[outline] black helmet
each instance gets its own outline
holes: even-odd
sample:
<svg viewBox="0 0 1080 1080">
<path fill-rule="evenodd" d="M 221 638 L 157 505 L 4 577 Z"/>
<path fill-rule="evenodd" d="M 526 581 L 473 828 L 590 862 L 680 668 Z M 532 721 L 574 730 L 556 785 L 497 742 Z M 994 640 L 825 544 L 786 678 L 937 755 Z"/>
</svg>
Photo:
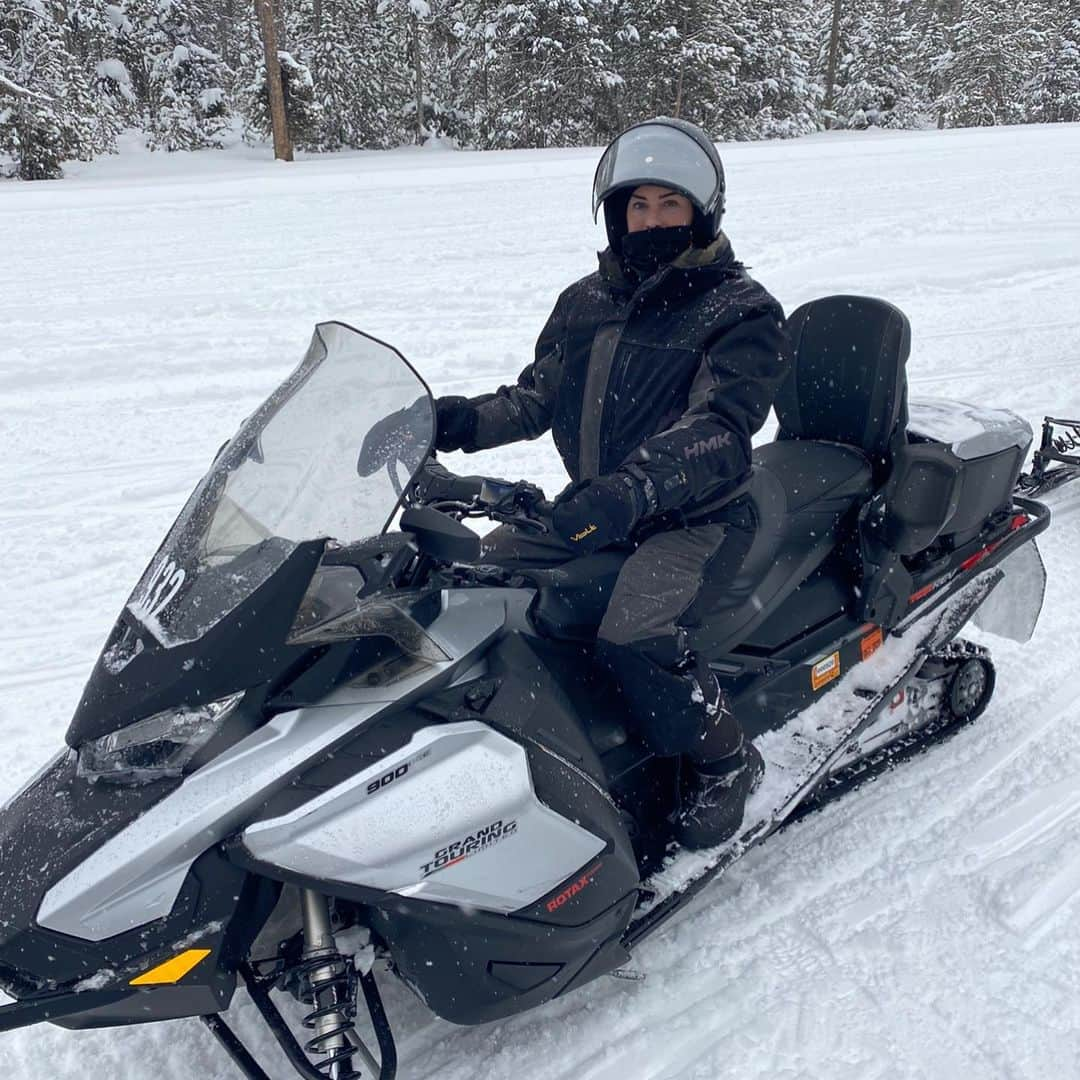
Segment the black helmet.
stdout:
<svg viewBox="0 0 1080 1080">
<path fill-rule="evenodd" d="M 685 195 L 694 207 L 693 239 L 696 246 L 706 246 L 718 236 L 725 203 L 725 178 L 721 160 L 713 144 L 699 127 L 684 120 L 658 117 L 627 128 L 608 145 L 597 167 L 593 188 L 593 212 L 595 221 L 600 205 L 604 205 L 607 236 L 613 250 L 617 251 L 626 232 L 625 212 L 632 190 L 644 184 L 662 184 Z"/>
</svg>

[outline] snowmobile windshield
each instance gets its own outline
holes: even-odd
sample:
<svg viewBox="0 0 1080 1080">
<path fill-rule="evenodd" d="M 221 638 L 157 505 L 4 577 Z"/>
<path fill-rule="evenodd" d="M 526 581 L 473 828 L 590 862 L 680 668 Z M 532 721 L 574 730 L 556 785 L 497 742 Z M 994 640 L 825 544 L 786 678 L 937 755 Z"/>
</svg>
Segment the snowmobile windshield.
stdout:
<svg viewBox="0 0 1080 1080">
<path fill-rule="evenodd" d="M 397 509 L 400 493 L 430 451 L 435 436 L 434 405 L 426 385 L 395 349 L 341 323 L 319 323 L 304 360 L 253 414 L 221 452 L 184 507 L 127 604 L 128 611 L 166 648 L 196 640 L 230 613 L 277 570 L 300 543 L 324 538 L 347 544 L 384 533 Z M 358 455 L 374 441 L 379 451 L 375 469 L 358 469 Z"/>
<path fill-rule="evenodd" d="M 593 212 L 595 218 L 603 201 L 615 191 L 647 184 L 665 185 L 682 192 L 705 213 L 712 213 L 720 196 L 721 180 L 715 165 L 706 152 L 691 135 L 671 125 L 662 123 L 645 123 L 627 130 L 610 145 L 601 159 L 594 179 L 593 198 Z"/>
</svg>

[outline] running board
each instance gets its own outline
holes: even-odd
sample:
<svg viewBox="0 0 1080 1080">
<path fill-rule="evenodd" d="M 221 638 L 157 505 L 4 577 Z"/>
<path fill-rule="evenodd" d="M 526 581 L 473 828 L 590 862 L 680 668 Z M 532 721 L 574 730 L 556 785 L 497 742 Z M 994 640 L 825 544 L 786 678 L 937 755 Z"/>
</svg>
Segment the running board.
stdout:
<svg viewBox="0 0 1080 1080">
<path fill-rule="evenodd" d="M 654 893 L 640 914 L 631 922 L 620 941 L 630 951 L 745 854 L 790 821 L 800 807 L 824 784 L 837 764 L 894 699 L 896 692 L 912 680 L 931 654 L 951 641 L 1005 575 L 997 566 L 976 578 L 924 619 L 887 639 L 890 647 L 851 672 L 846 697 L 842 687 L 813 707 L 814 718 L 805 713 L 794 718 L 786 729 L 768 733 L 756 741 L 766 759 L 766 771 L 761 786 L 748 801 L 743 833 L 725 846 L 702 852 L 682 851 L 644 883 L 642 891 Z M 884 683 L 875 689 L 857 685 L 873 672 L 884 675 Z M 771 765 L 778 784 L 787 779 L 788 787 L 778 800 L 774 785 L 768 784 Z M 908 644 L 917 626 L 924 627 L 916 643 Z M 796 760 L 784 762 L 785 752 Z M 891 671 L 879 671 L 887 663 Z"/>
</svg>

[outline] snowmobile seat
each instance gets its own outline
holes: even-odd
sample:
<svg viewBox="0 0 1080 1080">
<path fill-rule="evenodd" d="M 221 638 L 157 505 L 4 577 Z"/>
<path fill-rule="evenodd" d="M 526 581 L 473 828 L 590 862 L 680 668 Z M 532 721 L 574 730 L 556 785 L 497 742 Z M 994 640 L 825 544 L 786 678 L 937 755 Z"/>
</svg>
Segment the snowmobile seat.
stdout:
<svg viewBox="0 0 1080 1080">
<path fill-rule="evenodd" d="M 872 469 L 866 457 L 856 448 L 839 444 L 807 441 L 803 442 L 772 442 L 754 451 L 754 470 L 749 491 L 758 521 L 754 540 L 743 564 L 702 626 L 689 630 L 692 648 L 712 657 L 732 650 L 829 557 L 836 544 L 846 519 L 853 519 L 859 506 L 873 491 Z"/>
<path fill-rule="evenodd" d="M 805 304 L 792 313 L 788 324 L 794 347 L 793 365 L 774 402 L 780 426 L 776 441 L 755 451 L 752 493 L 759 512 L 758 536 L 742 568 L 706 625 L 691 634 L 693 647 L 715 656 L 732 649 L 768 617 L 828 557 L 847 528 L 853 528 L 858 508 L 889 475 L 894 454 L 904 444 L 907 413 L 905 366 L 910 347 L 910 325 L 901 311 L 883 300 L 853 296 L 831 296 Z M 781 491 L 783 511 L 774 495 L 767 495 L 770 488 Z"/>
<path fill-rule="evenodd" d="M 788 324 L 794 347 L 794 364 L 778 392 L 774 407 L 780 424 L 778 440 L 810 440 L 844 444 L 861 450 L 872 466 L 875 486 L 880 486 L 890 474 L 894 452 L 906 443 L 907 409 L 906 363 L 910 350 L 910 323 L 897 307 L 878 299 L 842 295 L 822 298 L 802 305 L 791 314 Z"/>
</svg>

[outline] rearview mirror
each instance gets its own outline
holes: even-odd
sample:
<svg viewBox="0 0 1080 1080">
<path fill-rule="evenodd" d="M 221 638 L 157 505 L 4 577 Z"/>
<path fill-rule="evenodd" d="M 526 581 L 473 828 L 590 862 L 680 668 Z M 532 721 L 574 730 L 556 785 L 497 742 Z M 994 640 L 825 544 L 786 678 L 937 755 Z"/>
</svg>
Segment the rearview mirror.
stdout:
<svg viewBox="0 0 1080 1080">
<path fill-rule="evenodd" d="M 480 557 L 480 537 L 457 520 L 430 507 L 409 507 L 401 514 L 400 529 L 413 535 L 421 552 L 439 561 L 466 563 L 474 562 Z"/>
</svg>

